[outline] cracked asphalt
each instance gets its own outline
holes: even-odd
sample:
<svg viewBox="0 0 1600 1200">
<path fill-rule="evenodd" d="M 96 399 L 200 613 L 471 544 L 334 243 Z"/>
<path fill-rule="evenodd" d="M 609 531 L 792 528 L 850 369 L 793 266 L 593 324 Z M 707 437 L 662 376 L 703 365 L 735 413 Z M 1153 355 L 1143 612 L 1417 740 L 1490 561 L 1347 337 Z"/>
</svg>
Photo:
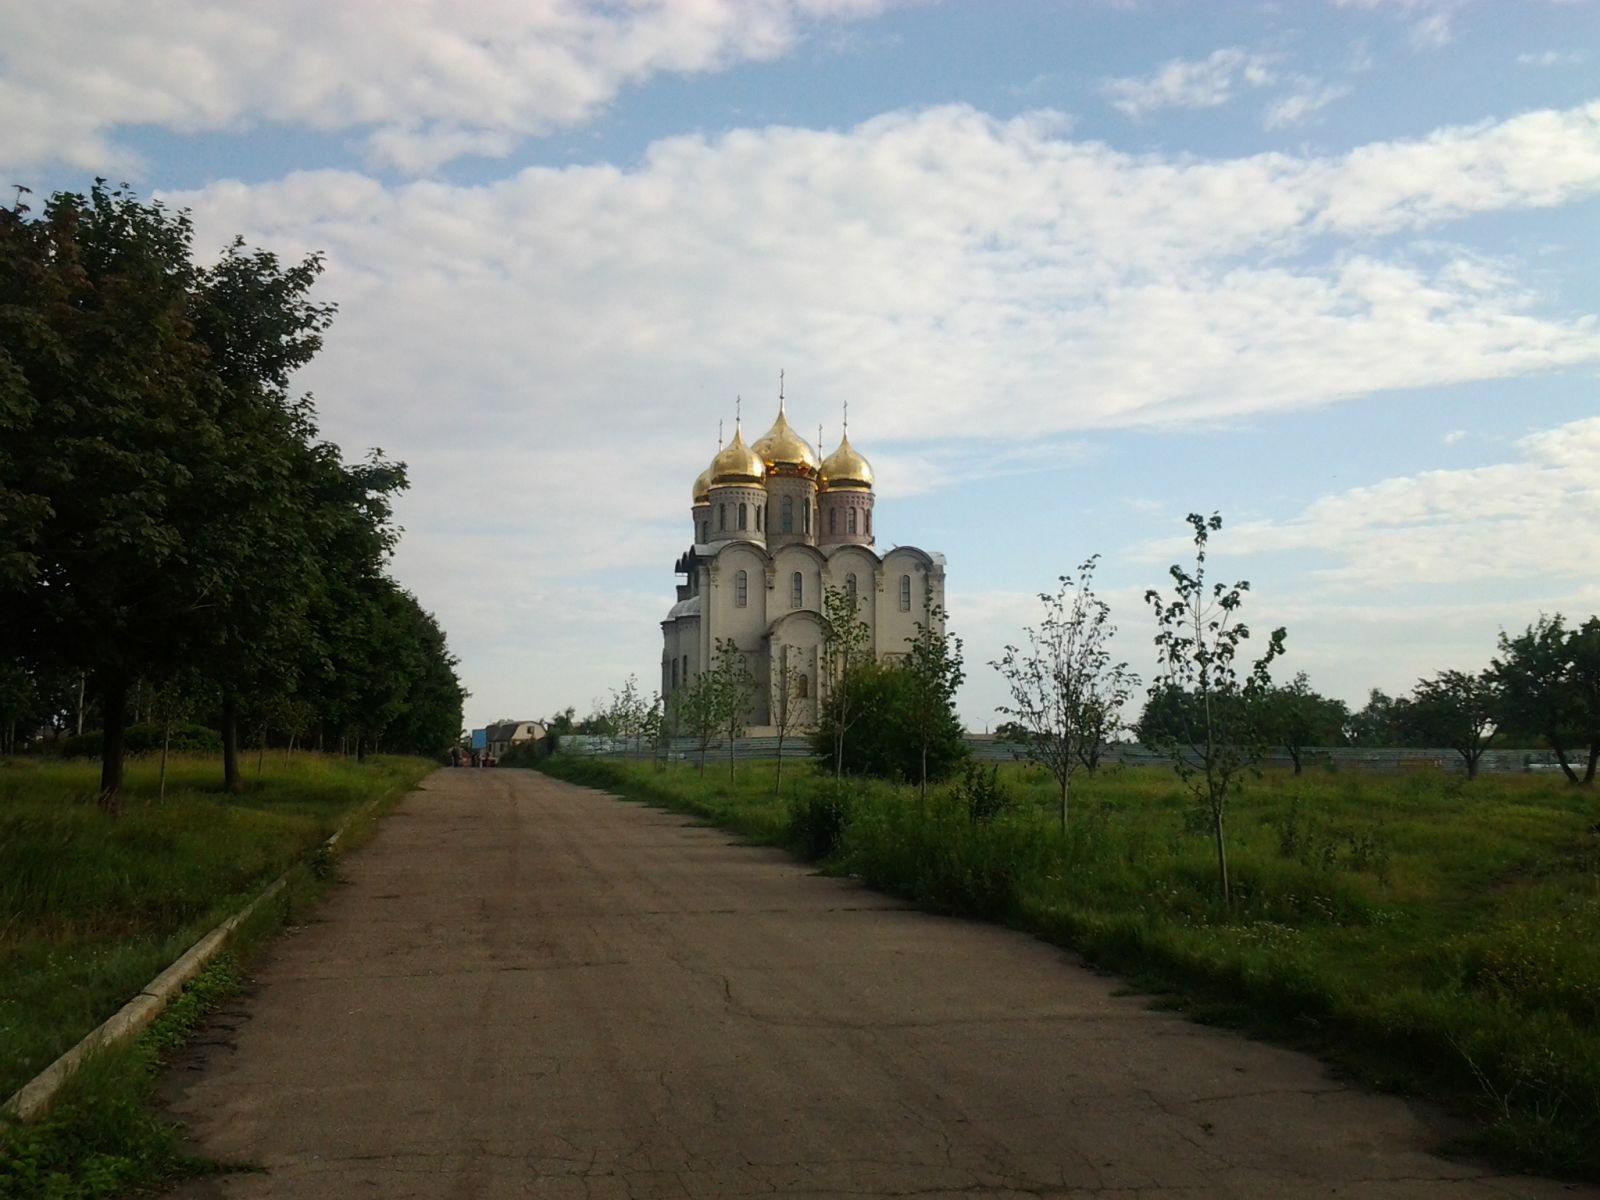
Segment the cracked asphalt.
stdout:
<svg viewBox="0 0 1600 1200">
<path fill-rule="evenodd" d="M 190 1182 L 176 1194 L 187 1198 L 512 1197 L 884 1196 L 1235 1197 L 1486 1198 L 1600 1195 L 1429 1153 L 1451 1127 L 1431 1110 L 1344 1084 L 1311 1059 L 1155 1011 L 1049 945 L 994 927 L 933 916 L 672 815 L 519 770 L 440 770 L 384 820 L 374 841 L 344 861 L 345 880 L 311 924 L 278 941 L 247 990 L 166 1075 L 164 1096 L 204 1154 L 260 1169 Z"/>
</svg>

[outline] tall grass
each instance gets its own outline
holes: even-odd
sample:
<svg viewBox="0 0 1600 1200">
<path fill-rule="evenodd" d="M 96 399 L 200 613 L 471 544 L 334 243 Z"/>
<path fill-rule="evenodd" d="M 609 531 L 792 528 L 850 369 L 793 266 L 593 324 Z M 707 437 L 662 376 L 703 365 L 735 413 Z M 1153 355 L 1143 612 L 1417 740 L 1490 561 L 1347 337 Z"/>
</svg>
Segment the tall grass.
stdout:
<svg viewBox="0 0 1600 1200">
<path fill-rule="evenodd" d="M 771 770 L 747 769 L 737 784 L 692 772 L 556 757 L 543 766 L 552 772 L 691 811 L 752 835 L 821 858 L 827 866 L 937 909 L 1004 921 L 1068 944 L 1155 989 L 1173 992 L 1196 1013 L 1306 1045 L 1382 1086 L 1429 1095 L 1480 1118 L 1471 1145 L 1516 1165 L 1600 1181 L 1600 805 L 1594 795 L 1541 776 L 1495 776 L 1471 782 L 1435 772 L 1410 775 L 1268 774 L 1234 803 L 1229 834 L 1235 893 L 1230 908 L 1217 899 L 1212 848 L 1172 775 L 1153 768 L 1104 771 L 1081 782 L 1074 821 L 1064 832 L 1054 825 L 1051 780 L 1034 768 L 1003 769 L 1010 805 L 987 821 L 958 785 L 919 805 L 915 791 L 878 784 L 838 785 L 791 768 L 784 776 L 786 797 L 774 797 Z"/>
</svg>

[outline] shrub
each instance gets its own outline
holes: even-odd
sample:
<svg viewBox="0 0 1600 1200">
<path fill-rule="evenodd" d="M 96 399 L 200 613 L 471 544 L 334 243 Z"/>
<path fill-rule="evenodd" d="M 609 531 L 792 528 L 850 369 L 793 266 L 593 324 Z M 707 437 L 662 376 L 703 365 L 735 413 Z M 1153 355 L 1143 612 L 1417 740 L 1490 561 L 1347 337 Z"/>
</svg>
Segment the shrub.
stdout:
<svg viewBox="0 0 1600 1200">
<path fill-rule="evenodd" d="M 847 696 L 850 712 L 857 713 L 843 742 L 843 772 L 850 774 L 864 774 L 891 781 L 917 782 L 922 776 L 921 748 L 916 728 L 909 716 L 916 702 L 915 682 L 906 668 L 890 665 L 875 664 L 857 669 L 842 684 L 830 691 L 811 741 L 818 757 L 831 763 L 834 754 L 833 715 L 836 706 Z M 960 723 L 952 709 L 940 714 L 927 754 L 928 780 L 933 783 L 948 778 L 968 754 Z"/>
<path fill-rule="evenodd" d="M 815 860 L 827 858 L 838 848 L 853 813 L 853 796 L 848 785 L 829 780 L 819 782 L 815 787 L 802 792 L 797 789 L 789 805 L 787 842 L 805 857 Z"/>
<path fill-rule="evenodd" d="M 221 738 L 217 731 L 199 724 L 178 724 L 171 727 L 169 749 L 171 754 L 220 754 Z M 129 726 L 125 734 L 125 752 L 130 755 L 157 753 L 162 749 L 164 739 L 167 735 L 165 727 L 157 723 L 142 723 Z M 102 751 L 102 734 L 99 730 L 62 739 L 59 752 L 64 757 L 98 758 Z"/>
</svg>

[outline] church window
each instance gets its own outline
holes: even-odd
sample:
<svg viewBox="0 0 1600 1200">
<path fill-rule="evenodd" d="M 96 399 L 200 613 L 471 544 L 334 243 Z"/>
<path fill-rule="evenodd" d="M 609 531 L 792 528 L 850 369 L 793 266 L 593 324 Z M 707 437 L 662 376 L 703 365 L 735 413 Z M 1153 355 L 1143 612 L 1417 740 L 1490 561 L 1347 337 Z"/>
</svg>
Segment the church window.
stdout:
<svg viewBox="0 0 1600 1200">
<path fill-rule="evenodd" d="M 800 608 L 803 603 L 803 576 L 799 571 L 792 573 L 791 582 L 791 608 Z"/>
<path fill-rule="evenodd" d="M 811 505 L 807 503 L 803 512 L 803 532 L 807 534 L 811 533 L 812 526 L 811 511 L 812 513 Z"/>
<path fill-rule="evenodd" d="M 846 593 L 852 604 L 857 600 L 857 577 L 853 572 L 846 575 L 845 583 Z"/>
<path fill-rule="evenodd" d="M 727 526 L 727 504 L 723 503 L 719 505 L 719 530 L 726 530 Z"/>
<path fill-rule="evenodd" d="M 735 575 L 735 606 L 742 608 L 747 606 L 748 598 L 748 578 L 746 570 L 738 570 Z"/>
<path fill-rule="evenodd" d="M 748 526 L 748 505 L 744 502 L 740 502 L 738 506 L 738 526 L 739 530 L 746 530 Z"/>
<path fill-rule="evenodd" d="M 911 609 L 911 576 L 902 574 L 900 581 L 899 592 L 899 610 L 908 613 Z"/>
<path fill-rule="evenodd" d="M 809 676 L 805 673 L 799 673 L 797 680 L 796 694 L 799 699 L 809 699 Z"/>
<path fill-rule="evenodd" d="M 793 497 L 787 495 L 781 498 L 781 530 L 785 533 L 793 533 Z"/>
<path fill-rule="evenodd" d="M 763 524 L 763 506 L 759 504 L 755 506 L 755 528 L 758 532 L 762 530 Z"/>
<path fill-rule="evenodd" d="M 847 511 L 847 525 L 848 533 L 852 535 L 858 533 L 857 524 L 857 510 L 853 507 Z"/>
<path fill-rule="evenodd" d="M 838 534 L 837 523 L 838 510 L 835 508 L 830 508 L 828 526 L 829 524 L 828 532 L 831 534 Z"/>
<path fill-rule="evenodd" d="M 687 685 L 689 681 L 689 660 L 688 655 L 684 655 L 682 659 L 682 674 L 683 682 Z"/>
<path fill-rule="evenodd" d="M 864 510 L 864 533 L 869 536 L 872 534 L 872 517 L 871 510 Z"/>
</svg>

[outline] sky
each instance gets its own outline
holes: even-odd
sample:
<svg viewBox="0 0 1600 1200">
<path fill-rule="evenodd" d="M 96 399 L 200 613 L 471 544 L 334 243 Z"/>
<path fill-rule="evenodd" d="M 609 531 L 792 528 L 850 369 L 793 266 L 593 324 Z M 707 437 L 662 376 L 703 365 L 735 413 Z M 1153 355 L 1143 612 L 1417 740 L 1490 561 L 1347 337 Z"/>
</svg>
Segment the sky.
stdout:
<svg viewBox="0 0 1600 1200">
<path fill-rule="evenodd" d="M 1475 670 L 1541 613 L 1600 613 L 1600 5 L 1593 0 L 1323 0 L 1224 4 L 1118 0 L 285 0 L 249 6 L 181 0 L 59 0 L 0 11 L 0 180 L 44 196 L 106 177 L 193 212 L 196 258 L 211 262 L 236 234 L 287 259 L 324 255 L 317 296 L 340 310 L 321 354 L 296 381 L 316 398 L 323 433 L 356 459 L 375 446 L 410 469 L 393 572 L 444 625 L 468 690 L 467 724 L 588 710 L 631 675 L 655 688 L 675 560 L 691 543 L 690 488 L 741 405 L 748 437 L 775 416 L 780 370 L 792 424 L 831 452 L 848 402 L 851 440 L 878 472 L 878 541 L 945 553 L 950 629 L 964 640 L 967 679 L 957 703 L 970 729 L 990 728 L 1007 693 L 990 662 L 1043 616 L 1039 594 L 1097 554 L 1096 591 L 1112 605 L 1117 654 L 1149 679 L 1155 623 L 1143 595 L 1188 556 L 1186 513 L 1222 513 L 1208 565 L 1215 580 L 1249 579 L 1246 622 L 1289 630 L 1280 669 L 1354 705 L 1444 669 Z"/>
</svg>

